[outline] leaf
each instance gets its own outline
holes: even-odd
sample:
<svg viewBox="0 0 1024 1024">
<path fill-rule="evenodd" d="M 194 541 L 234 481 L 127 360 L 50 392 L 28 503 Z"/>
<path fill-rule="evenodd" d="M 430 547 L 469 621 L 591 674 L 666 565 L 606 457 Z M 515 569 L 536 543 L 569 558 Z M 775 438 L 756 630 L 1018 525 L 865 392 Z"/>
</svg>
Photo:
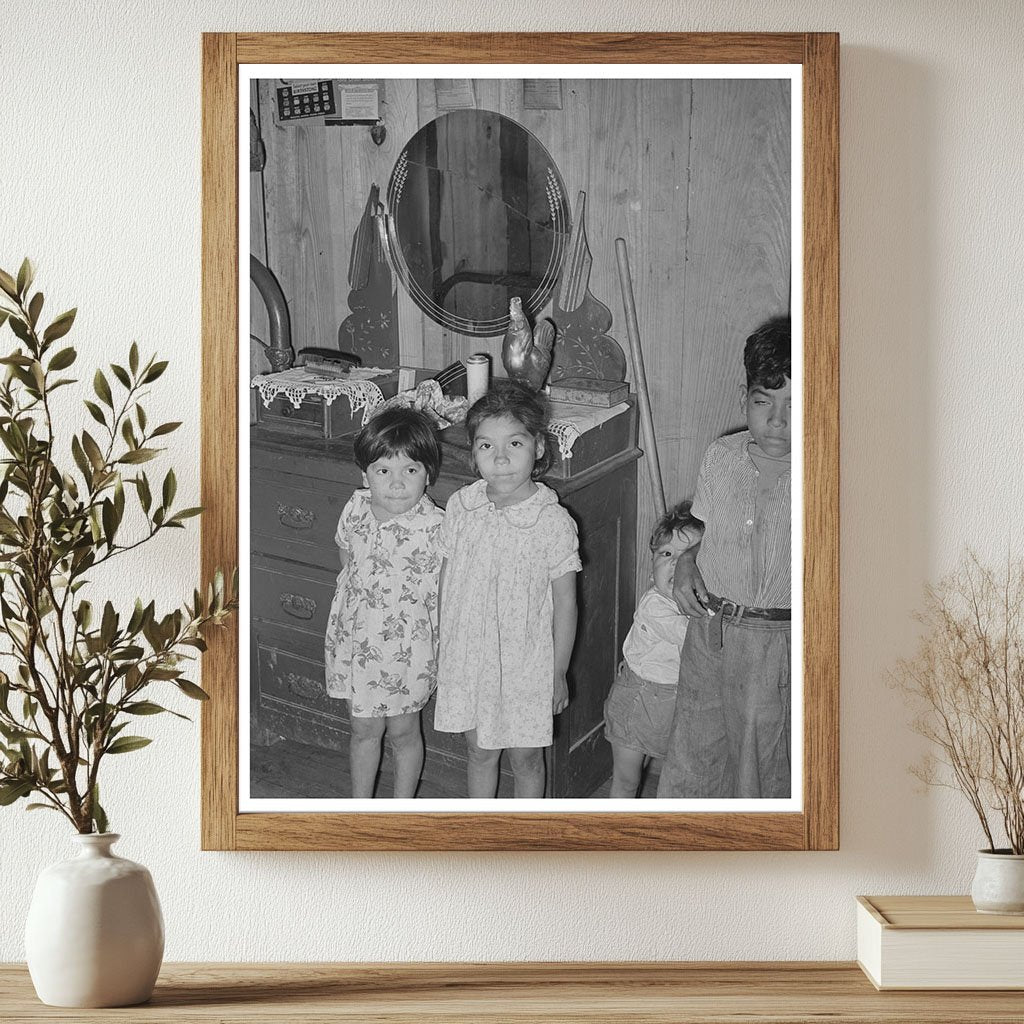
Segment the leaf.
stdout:
<svg viewBox="0 0 1024 1024">
<path fill-rule="evenodd" d="M 27 344 L 31 343 L 31 333 L 26 322 L 19 317 L 12 314 L 9 319 L 9 324 L 12 330 L 21 341 Z"/>
<path fill-rule="evenodd" d="M 107 817 L 100 803 L 98 784 L 93 786 L 92 791 L 92 819 L 96 827 L 97 832 L 102 834 L 108 832 L 108 824 Z"/>
<path fill-rule="evenodd" d="M 140 405 L 136 405 L 136 417 L 140 430 L 145 431 L 147 424 L 147 417 L 143 407 Z"/>
<path fill-rule="evenodd" d="M 97 369 L 94 376 L 93 386 L 96 393 L 101 400 L 113 410 L 114 404 L 112 394 L 107 379 L 101 370 Z"/>
<path fill-rule="evenodd" d="M 122 710 L 128 714 L 148 716 L 166 712 L 169 710 L 151 701 L 139 701 L 134 703 L 125 705 Z"/>
<path fill-rule="evenodd" d="M 12 299 L 17 301 L 19 297 L 17 291 L 16 281 L 8 274 L 0 269 L 0 288 Z"/>
<path fill-rule="evenodd" d="M 43 341 L 48 344 L 64 336 L 70 331 L 75 319 L 77 312 L 77 308 L 73 308 L 58 316 L 46 329 L 43 333 Z"/>
<path fill-rule="evenodd" d="M 93 473 L 89 461 L 77 436 L 72 436 L 71 447 L 73 457 L 76 464 L 83 477 L 87 481 L 91 481 Z"/>
<path fill-rule="evenodd" d="M 29 321 L 34 330 L 38 320 L 38 318 L 42 308 L 44 299 L 42 292 L 37 292 L 30 301 L 28 309 L 29 315 Z"/>
<path fill-rule="evenodd" d="M 125 464 L 137 464 L 147 462 L 156 457 L 158 453 L 157 449 L 140 448 L 127 452 L 116 461 Z"/>
<path fill-rule="evenodd" d="M 172 519 L 168 521 L 167 525 L 175 524 L 179 524 L 184 520 L 200 515 L 203 511 L 203 507 L 190 507 L 181 510 L 173 515 Z"/>
<path fill-rule="evenodd" d="M 67 347 L 57 352 L 51 359 L 48 367 L 48 371 L 57 371 L 65 369 L 74 363 L 77 357 L 77 351 L 72 347 Z"/>
<path fill-rule="evenodd" d="M 51 804 L 45 803 L 34 802 L 29 804 L 25 808 L 26 811 L 31 811 L 43 809 L 59 812 L 60 809 Z"/>
<path fill-rule="evenodd" d="M 139 360 L 139 352 L 137 344 L 133 341 L 130 348 L 129 357 L 129 364 L 132 374 L 136 374 L 138 370 Z"/>
<path fill-rule="evenodd" d="M 111 602 L 107 601 L 104 605 L 100 629 L 100 635 L 104 647 L 109 648 L 114 638 L 118 626 L 116 612 Z"/>
<path fill-rule="evenodd" d="M 119 475 L 114 483 L 114 507 L 119 525 L 123 517 L 125 505 L 125 499 L 123 481 Z"/>
<path fill-rule="evenodd" d="M 146 513 L 148 514 L 152 504 L 152 498 L 147 475 L 143 472 L 140 477 L 135 479 L 135 481 L 141 505 Z"/>
<path fill-rule="evenodd" d="M 109 368 L 119 382 L 127 389 L 131 389 L 131 379 L 128 373 L 121 365 L 111 363 Z"/>
<path fill-rule="evenodd" d="M 93 612 L 92 604 L 84 599 L 75 610 L 75 616 L 82 630 L 84 631 L 88 630 L 92 622 Z"/>
<path fill-rule="evenodd" d="M 196 684 L 184 679 L 180 679 L 176 681 L 177 687 L 187 696 L 195 700 L 204 701 L 209 699 L 209 694 Z"/>
<path fill-rule="evenodd" d="M 146 373 L 142 383 L 148 384 L 159 378 L 163 373 L 168 365 L 168 361 L 158 361 L 153 364 Z"/>
<path fill-rule="evenodd" d="M 84 450 L 94 470 L 98 471 L 104 468 L 105 463 L 104 458 L 97 443 L 88 432 L 83 431 L 81 441 Z"/>
<path fill-rule="evenodd" d="M 126 661 L 137 662 L 145 656 L 145 650 L 137 645 L 128 645 L 111 652 L 111 660 L 114 662 L 121 662 Z M 119 672 L 123 672 L 127 670 L 127 666 L 122 666 Z"/>
<path fill-rule="evenodd" d="M 111 745 L 106 748 L 105 753 L 110 754 L 116 754 L 125 753 L 140 749 L 148 745 L 153 741 L 149 738 L 138 736 L 123 736 L 116 739 Z"/>
<path fill-rule="evenodd" d="M 122 427 L 122 436 L 130 451 L 138 448 L 138 443 L 136 439 L 131 419 L 125 418 Z"/>
<path fill-rule="evenodd" d="M 34 268 L 30 260 L 26 257 L 23 261 L 19 269 L 17 277 L 17 288 L 19 297 L 24 295 L 31 286 L 34 276 Z"/>
<path fill-rule="evenodd" d="M 102 502 L 101 511 L 103 533 L 108 546 L 113 546 L 118 524 L 116 514 L 113 503 L 110 499 L 106 499 Z"/>
<path fill-rule="evenodd" d="M 26 780 L 16 780 L 8 782 L 0 782 L 0 806 L 7 806 L 14 803 L 18 799 L 26 795 L 33 790 L 34 786 L 32 779 Z"/>
<path fill-rule="evenodd" d="M 92 417 L 105 428 L 107 425 L 104 412 L 97 404 L 89 400 L 82 400 L 84 404 Z"/>
<path fill-rule="evenodd" d="M 173 502 L 177 486 L 176 477 L 172 468 L 167 471 L 162 488 L 162 503 L 165 507 L 169 507 Z"/>
<path fill-rule="evenodd" d="M 153 438 L 161 437 L 176 430 L 182 425 L 181 421 L 163 423 L 155 428 L 151 436 Z"/>
</svg>

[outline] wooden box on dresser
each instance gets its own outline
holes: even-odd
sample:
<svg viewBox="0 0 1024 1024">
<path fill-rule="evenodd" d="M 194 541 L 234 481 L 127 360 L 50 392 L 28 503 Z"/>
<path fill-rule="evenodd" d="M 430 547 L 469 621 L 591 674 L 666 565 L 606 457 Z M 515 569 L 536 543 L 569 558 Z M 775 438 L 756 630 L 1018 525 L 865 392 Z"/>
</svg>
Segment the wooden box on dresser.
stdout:
<svg viewBox="0 0 1024 1024">
<path fill-rule="evenodd" d="M 341 750 L 348 749 L 348 704 L 325 695 L 323 639 L 339 566 L 334 534 L 341 511 L 362 477 L 353 457 L 351 436 L 328 440 L 277 432 L 258 425 L 251 427 L 250 514 L 251 575 L 250 668 L 251 741 L 262 744 L 277 736 Z M 578 579 L 579 625 L 569 675 L 570 705 L 556 720 L 554 741 L 548 752 L 548 797 L 586 798 L 611 775 L 611 751 L 602 734 L 603 702 L 612 683 L 634 607 L 636 552 L 636 407 L 631 402 L 626 444 L 597 465 L 567 479 L 545 479 L 578 524 L 583 570 Z M 422 716 L 426 751 L 420 795 L 465 797 L 465 742 L 462 736 L 433 730 L 433 699 Z M 466 449 L 445 444 L 443 471 L 429 494 L 441 506 L 453 492 L 474 479 Z M 498 796 L 512 796 L 511 774 L 504 763 Z M 350 795 L 339 785 L 338 798 Z"/>
</svg>

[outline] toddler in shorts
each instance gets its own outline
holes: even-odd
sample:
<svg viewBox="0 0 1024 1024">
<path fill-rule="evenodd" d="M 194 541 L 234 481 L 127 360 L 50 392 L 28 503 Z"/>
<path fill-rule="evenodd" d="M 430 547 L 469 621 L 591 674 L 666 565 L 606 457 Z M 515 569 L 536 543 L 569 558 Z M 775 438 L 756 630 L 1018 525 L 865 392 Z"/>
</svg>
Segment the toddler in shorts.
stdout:
<svg viewBox="0 0 1024 1024">
<path fill-rule="evenodd" d="M 680 611 L 672 595 L 674 569 L 679 555 L 701 539 L 702 525 L 690 515 L 690 501 L 684 501 L 667 512 L 655 523 L 650 542 L 652 557 L 652 584 L 639 601 L 630 630 L 623 644 L 623 660 L 604 707 L 605 735 L 613 748 L 613 776 L 610 797 L 634 799 L 639 791 L 644 770 L 652 759 L 663 759 L 666 753 L 674 714 L 681 651 L 689 620 Z"/>
</svg>

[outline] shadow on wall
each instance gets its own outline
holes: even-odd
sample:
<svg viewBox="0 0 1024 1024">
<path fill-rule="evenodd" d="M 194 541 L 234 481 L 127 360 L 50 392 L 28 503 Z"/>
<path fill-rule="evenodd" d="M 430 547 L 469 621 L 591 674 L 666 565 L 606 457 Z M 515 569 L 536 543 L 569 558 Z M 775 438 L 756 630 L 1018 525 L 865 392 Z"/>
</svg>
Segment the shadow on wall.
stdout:
<svg viewBox="0 0 1024 1024">
<path fill-rule="evenodd" d="M 929 805 L 906 767 L 920 756 L 923 742 L 909 728 L 910 713 L 888 679 L 897 658 L 911 651 L 915 626 L 907 610 L 920 605 L 922 581 L 929 577 L 933 534 L 927 501 L 935 476 L 929 438 L 934 420 L 935 359 L 932 347 L 936 271 L 932 221 L 934 216 L 935 76 L 931 69 L 874 49 L 843 46 L 841 80 L 841 457 L 842 745 L 841 844 L 845 855 L 862 856 L 869 865 L 898 864 L 901 871 L 926 871 L 938 824 L 929 820 Z"/>
</svg>

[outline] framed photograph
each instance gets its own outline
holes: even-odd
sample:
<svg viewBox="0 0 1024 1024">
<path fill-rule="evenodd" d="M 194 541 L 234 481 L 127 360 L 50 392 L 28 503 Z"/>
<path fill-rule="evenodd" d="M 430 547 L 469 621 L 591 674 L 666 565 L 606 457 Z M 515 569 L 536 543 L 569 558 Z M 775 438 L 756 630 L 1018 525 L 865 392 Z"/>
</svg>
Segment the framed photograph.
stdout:
<svg viewBox="0 0 1024 1024">
<path fill-rule="evenodd" d="M 587 34 L 208 34 L 203 36 L 202 570 L 240 566 L 240 610 L 233 630 L 214 638 L 203 660 L 202 847 L 227 850 L 828 850 L 838 848 L 838 36 L 831 34 Z"/>
</svg>

